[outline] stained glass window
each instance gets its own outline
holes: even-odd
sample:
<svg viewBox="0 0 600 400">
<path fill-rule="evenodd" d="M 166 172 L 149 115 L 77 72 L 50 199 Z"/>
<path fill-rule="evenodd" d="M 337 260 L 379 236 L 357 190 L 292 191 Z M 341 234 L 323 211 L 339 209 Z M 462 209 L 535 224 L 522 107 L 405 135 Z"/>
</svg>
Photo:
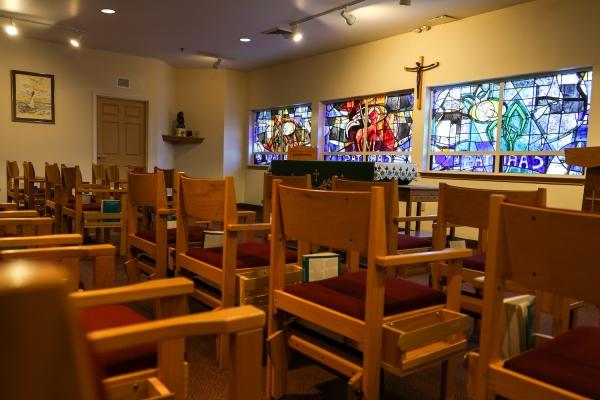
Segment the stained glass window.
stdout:
<svg viewBox="0 0 600 400">
<path fill-rule="evenodd" d="M 583 168 L 566 164 L 564 157 L 564 148 L 586 147 L 591 96 L 592 71 L 586 70 L 548 74 L 532 77 L 454 86 L 432 89 L 429 171 L 459 171 L 570 175 L 583 175 Z"/>
<path fill-rule="evenodd" d="M 412 131 L 412 116 L 414 99 L 412 92 L 407 91 L 347 100 L 325 104 L 325 121 L 324 152 L 326 160 L 397 162 L 408 162 L 410 158 Z"/>
<path fill-rule="evenodd" d="M 311 146 L 311 122 L 312 112 L 310 103 L 301 105 L 255 111 L 254 114 L 253 137 L 253 161 L 255 165 L 268 165 L 273 160 L 284 159 L 288 148 L 298 146 Z"/>
</svg>

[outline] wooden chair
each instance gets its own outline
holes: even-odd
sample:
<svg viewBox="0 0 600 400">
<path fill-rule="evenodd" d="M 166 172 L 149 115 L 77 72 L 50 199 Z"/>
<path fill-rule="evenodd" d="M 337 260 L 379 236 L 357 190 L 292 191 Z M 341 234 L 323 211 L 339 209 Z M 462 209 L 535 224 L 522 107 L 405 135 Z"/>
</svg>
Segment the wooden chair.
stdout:
<svg viewBox="0 0 600 400">
<path fill-rule="evenodd" d="M 461 276 L 461 259 L 472 254 L 470 249 L 447 249 L 439 251 L 396 255 L 387 255 L 384 192 L 383 187 L 372 187 L 370 192 L 317 191 L 287 187 L 275 181 L 273 191 L 273 205 L 272 238 L 268 325 L 268 341 L 270 350 L 267 369 L 267 395 L 271 398 L 280 398 L 286 392 L 287 352 L 291 348 L 347 377 L 351 395 L 362 392 L 367 400 L 379 398 L 380 373 L 381 367 L 401 376 L 429 366 L 442 363 L 445 376 L 441 391 L 452 397 L 455 360 L 466 348 L 467 317 L 458 313 Z M 368 264 L 366 271 L 347 273 L 331 279 L 286 286 L 284 278 L 285 246 L 288 240 L 298 241 L 298 258 L 314 245 L 367 254 Z M 452 267 L 450 282 L 446 295 L 433 289 L 399 278 L 386 277 L 388 268 L 431 262 L 446 259 Z M 318 339 L 318 334 L 305 334 L 295 330 L 287 322 L 290 316 L 303 320 L 339 337 L 351 348 L 362 353 L 362 362 L 337 352 Z"/>
<path fill-rule="evenodd" d="M 447 247 L 447 231 L 452 227 L 468 227 L 476 229 L 478 233 L 477 248 L 476 253 L 463 261 L 463 280 L 471 284 L 476 289 L 482 289 L 482 280 L 485 274 L 485 255 L 487 244 L 490 196 L 494 194 L 502 194 L 511 202 L 529 205 L 545 206 L 546 200 L 546 190 L 542 188 L 536 190 L 520 191 L 507 190 L 479 189 L 451 186 L 440 182 L 438 207 L 436 228 L 434 230 L 434 249 L 439 250 Z M 461 307 L 466 310 L 481 315 L 482 297 L 469 294 L 462 294 L 461 299 Z M 432 286 L 440 289 L 440 280 L 445 274 L 445 265 L 437 264 L 432 267 Z"/>
<path fill-rule="evenodd" d="M 287 153 L 287 160 L 317 160 L 317 147 L 299 146 L 295 146 L 288 148 Z"/>
<path fill-rule="evenodd" d="M 503 197 L 494 195 L 491 200 L 489 225 L 490 231 L 486 256 L 486 277 L 484 285 L 484 304 L 479 357 L 469 361 L 469 390 L 476 399 L 488 399 L 498 395 L 504 398 L 551 399 L 600 398 L 600 372 L 599 327 L 578 327 L 542 344 L 534 349 L 507 360 L 502 360 L 500 356 L 501 320 L 504 293 L 509 282 L 515 282 L 533 291 L 551 293 L 558 298 L 580 298 L 593 304 L 600 304 L 600 297 L 597 285 L 600 275 L 597 246 L 600 240 L 600 216 L 581 212 L 541 208 L 508 203 Z"/>
<path fill-rule="evenodd" d="M 45 177 L 37 176 L 35 174 L 35 170 L 32 162 L 25 161 L 23 164 L 24 188 L 24 196 L 25 208 L 33 210 L 34 209 L 39 210 L 43 212 L 45 207 Z"/>
<path fill-rule="evenodd" d="M 17 161 L 11 161 L 7 160 L 6 165 L 6 174 L 7 196 L 7 202 L 13 202 L 19 205 L 23 199 L 24 188 L 21 183 L 24 178 L 22 175 L 19 175 L 19 169 Z"/>
<path fill-rule="evenodd" d="M 161 318 L 168 315 L 185 313 L 185 297 L 192 287 L 191 282 L 180 279 L 153 282 L 99 291 L 82 292 L 69 295 L 64 279 L 64 273 L 55 265 L 26 261 L 0 265 L 0 326 L 10 326 L 0 342 L 0 368 L 3 372 L 3 397 L 13 399 L 78 399 L 87 400 L 114 399 L 171 398 L 179 400 L 186 398 L 186 378 L 183 366 L 186 336 L 207 335 L 226 333 L 232 334 L 231 363 L 234 367 L 230 373 L 228 399 L 260 400 L 262 370 L 261 363 L 264 313 L 250 306 L 205 313 Z M 133 325 L 89 331 L 84 337 L 86 321 L 76 318 L 88 306 L 115 307 L 105 305 L 147 298 L 157 298 L 162 307 L 159 320 L 139 322 Z M 98 361 L 107 354 L 136 351 L 140 346 L 158 346 L 158 362 L 156 368 L 122 376 L 104 378 L 98 374 Z M 33 314 L 37 316 L 34 330 L 31 322 Z M 52 374 L 47 368 L 52 364 Z"/>
<path fill-rule="evenodd" d="M 107 187 L 103 185 L 84 184 L 79 167 L 63 167 L 62 169 L 62 185 L 63 199 L 62 204 L 63 226 L 65 231 L 70 227 L 71 232 L 85 234 L 85 229 L 95 229 L 98 236 L 100 229 L 119 229 L 119 242 L 120 254 L 124 256 L 127 250 L 127 190 Z M 120 201 L 120 212 L 102 212 L 102 199 L 112 199 Z M 89 196 L 90 202 L 84 204 L 84 196 Z M 109 239 L 105 237 L 105 242 Z"/>
<path fill-rule="evenodd" d="M 55 231 L 60 231 L 60 222 L 62 218 L 61 212 L 62 192 L 61 193 L 62 184 L 60 172 L 60 169 L 56 163 L 52 164 L 45 164 L 45 188 L 46 186 L 45 195 L 45 215 L 53 217 L 55 221 Z"/>
<path fill-rule="evenodd" d="M 307 174 L 302 176 L 277 176 L 267 172 L 265 172 L 263 182 L 263 195 L 262 206 L 263 210 L 262 212 L 263 222 L 270 223 L 271 218 L 272 200 L 272 183 L 275 178 L 281 180 L 284 185 L 289 186 L 309 189 L 312 188 L 311 181 L 311 175 Z"/>
<path fill-rule="evenodd" d="M 270 229 L 270 223 L 239 224 L 233 177 L 226 177 L 221 180 L 200 179 L 181 176 L 178 180 L 177 218 L 176 263 L 177 273 L 186 275 L 193 274 L 194 278 L 200 279 L 203 284 L 197 286 L 192 296 L 208 306 L 216 308 L 228 308 L 236 305 L 236 275 L 268 266 L 270 247 L 268 243 L 260 242 L 252 242 L 238 243 L 238 234 L 250 231 L 266 231 Z M 223 232 L 223 243 L 222 247 L 206 248 L 189 248 L 189 228 L 197 221 L 207 221 L 220 224 Z M 228 340 L 222 337 L 219 341 L 219 364 L 224 367 L 228 352 Z M 295 263 L 296 253 L 288 250 L 287 260 Z"/>
<path fill-rule="evenodd" d="M 165 186 L 164 184 L 167 195 L 167 203 L 170 208 L 174 208 L 174 197 L 173 193 L 175 184 L 175 180 L 176 170 L 174 169 L 163 169 L 159 167 L 155 166 L 154 168 L 154 172 L 162 171 L 164 178 Z"/>
<path fill-rule="evenodd" d="M 128 184 L 128 220 L 133 222 L 128 224 L 128 259 L 125 265 L 130 282 L 138 282 L 140 277 L 140 272 L 144 272 L 151 278 L 167 278 L 167 270 L 168 246 L 175 246 L 176 238 L 176 228 L 167 229 L 167 217 L 175 215 L 176 210 L 168 207 L 167 193 L 165 189 L 165 181 L 163 171 L 159 169 L 154 173 L 129 173 Z M 201 243 L 204 238 L 204 228 L 199 226 L 190 226 L 188 241 L 192 243 Z M 141 221 L 138 221 L 140 215 L 142 215 Z M 152 218 L 145 218 L 150 214 Z"/>
</svg>

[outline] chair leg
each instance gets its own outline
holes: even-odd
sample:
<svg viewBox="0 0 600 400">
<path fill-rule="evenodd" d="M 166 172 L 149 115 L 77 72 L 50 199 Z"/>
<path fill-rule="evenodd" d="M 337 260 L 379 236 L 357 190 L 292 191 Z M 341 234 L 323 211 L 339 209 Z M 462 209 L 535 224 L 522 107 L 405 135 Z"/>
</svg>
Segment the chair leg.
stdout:
<svg viewBox="0 0 600 400">
<path fill-rule="evenodd" d="M 230 347 L 231 335 L 227 334 L 222 334 L 217 337 L 217 350 L 218 364 L 220 369 L 230 369 L 231 365 L 229 364 L 230 360 Z"/>
<path fill-rule="evenodd" d="M 441 375 L 440 399 L 447 399 L 456 399 L 456 372 L 458 367 L 459 359 L 458 357 L 453 357 L 442 362 Z"/>
<path fill-rule="evenodd" d="M 288 366 L 288 350 L 286 334 L 283 330 L 278 330 L 267 338 L 268 353 L 267 364 L 267 386 L 266 388 L 267 398 L 278 399 L 286 393 Z"/>
<path fill-rule="evenodd" d="M 261 397 L 262 379 L 262 356 L 263 328 L 259 328 L 251 331 L 241 332 L 231 335 L 231 358 L 229 364 L 231 364 L 230 379 L 229 389 L 230 393 L 229 398 L 235 400 L 259 400 Z"/>
<path fill-rule="evenodd" d="M 130 283 L 136 283 L 140 281 L 140 276 L 139 269 L 137 265 L 137 259 L 133 257 L 132 257 L 124 263 L 125 269 L 126 274 Z"/>
</svg>

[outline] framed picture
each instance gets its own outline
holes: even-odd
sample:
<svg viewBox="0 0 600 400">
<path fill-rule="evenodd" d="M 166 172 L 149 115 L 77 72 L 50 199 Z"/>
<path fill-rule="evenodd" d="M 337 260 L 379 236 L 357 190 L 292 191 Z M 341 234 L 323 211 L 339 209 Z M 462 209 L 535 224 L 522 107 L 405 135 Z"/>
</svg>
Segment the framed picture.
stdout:
<svg viewBox="0 0 600 400">
<path fill-rule="evenodd" d="M 36 73 L 13 70 L 11 72 L 12 94 L 12 121 L 19 122 L 45 123 L 54 124 L 55 120 L 54 87 L 54 75 Z"/>
</svg>

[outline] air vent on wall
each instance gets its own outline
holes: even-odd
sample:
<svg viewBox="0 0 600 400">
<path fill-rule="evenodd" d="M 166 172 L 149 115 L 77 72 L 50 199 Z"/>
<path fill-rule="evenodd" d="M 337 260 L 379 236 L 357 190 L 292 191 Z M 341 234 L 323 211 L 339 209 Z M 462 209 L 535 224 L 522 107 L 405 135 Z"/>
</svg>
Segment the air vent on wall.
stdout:
<svg viewBox="0 0 600 400">
<path fill-rule="evenodd" d="M 124 88 L 129 89 L 130 87 L 130 79 L 128 78 L 117 78 L 117 87 L 120 88 Z"/>
</svg>

